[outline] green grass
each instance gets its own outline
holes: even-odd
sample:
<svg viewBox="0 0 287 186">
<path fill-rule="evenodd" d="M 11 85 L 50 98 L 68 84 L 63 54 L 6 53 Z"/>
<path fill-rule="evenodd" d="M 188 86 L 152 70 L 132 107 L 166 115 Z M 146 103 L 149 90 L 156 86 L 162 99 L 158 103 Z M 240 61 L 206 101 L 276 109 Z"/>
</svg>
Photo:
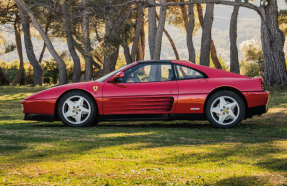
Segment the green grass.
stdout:
<svg viewBox="0 0 287 186">
<path fill-rule="evenodd" d="M 51 123 L 43 122 L 23 121 L 20 101 L 27 96 L 41 90 L 49 88 L 48 86 L 38 87 L 22 86 L 18 87 L 0 87 L 0 185 L 134 185 L 287 185 L 287 90 L 284 86 L 272 88 L 268 114 L 243 121 L 241 125 L 233 129 L 214 129 L 205 121 L 140 122 L 104 122 L 94 127 L 80 128 L 72 128 L 66 127 L 60 122 Z"/>
</svg>

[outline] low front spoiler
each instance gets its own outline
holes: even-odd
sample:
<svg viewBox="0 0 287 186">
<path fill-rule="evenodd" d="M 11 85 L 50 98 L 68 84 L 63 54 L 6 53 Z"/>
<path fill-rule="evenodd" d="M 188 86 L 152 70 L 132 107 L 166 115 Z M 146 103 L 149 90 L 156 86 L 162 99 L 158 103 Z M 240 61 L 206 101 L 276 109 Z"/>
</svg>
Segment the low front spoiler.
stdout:
<svg viewBox="0 0 287 186">
<path fill-rule="evenodd" d="M 27 120 L 40 121 L 54 122 L 55 121 L 54 116 L 53 114 L 29 114 L 25 113 L 24 116 L 23 120 Z"/>
</svg>

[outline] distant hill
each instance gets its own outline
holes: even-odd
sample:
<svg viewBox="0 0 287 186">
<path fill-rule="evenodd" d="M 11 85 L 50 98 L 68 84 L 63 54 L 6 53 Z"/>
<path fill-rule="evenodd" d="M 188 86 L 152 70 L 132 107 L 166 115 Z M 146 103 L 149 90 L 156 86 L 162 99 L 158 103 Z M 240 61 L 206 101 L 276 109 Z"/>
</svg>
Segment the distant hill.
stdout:
<svg viewBox="0 0 287 186">
<path fill-rule="evenodd" d="M 230 54 L 229 47 L 230 43 L 229 38 L 229 30 L 230 18 L 233 10 L 232 6 L 219 5 L 215 5 L 214 20 L 212 31 L 212 37 L 214 41 L 218 54 L 221 55 L 226 62 L 229 63 Z M 238 23 L 238 40 L 237 44 L 239 45 L 242 41 L 253 38 L 260 39 L 260 29 L 261 21 L 259 15 L 255 11 L 245 8 L 240 8 L 239 12 Z M 188 53 L 186 43 L 186 34 L 181 32 L 180 30 L 170 25 L 166 25 L 166 29 L 169 33 L 173 39 L 176 45 L 181 59 L 188 59 Z M 175 59 L 174 53 L 166 36 L 164 34 L 163 39 L 161 57 L 163 59 Z M 43 41 L 33 38 L 33 43 L 36 56 L 39 57 L 43 45 Z M 60 40 L 53 41 L 56 50 L 60 51 L 64 51 L 68 50 L 66 43 Z M 200 50 L 201 36 L 202 33 L 200 29 L 194 38 L 194 44 L 197 54 Z M 13 52 L 2 56 L 0 58 L 9 62 L 19 59 L 16 51 Z M 286 4 L 284 0 L 278 0 L 278 9 L 287 9 Z M 52 58 L 47 49 L 46 48 L 44 59 Z M 149 52 L 148 43 L 146 43 L 146 59 L 149 59 Z M 14 39 L 14 35 L 9 33 L 9 39 L 13 41 Z M 252 2 L 258 6 L 260 0 Z M 25 61 L 28 61 L 26 55 L 24 55 Z M 23 44 L 23 52 L 25 52 L 24 42 Z M 241 51 L 239 51 L 240 58 L 242 56 Z"/>
</svg>

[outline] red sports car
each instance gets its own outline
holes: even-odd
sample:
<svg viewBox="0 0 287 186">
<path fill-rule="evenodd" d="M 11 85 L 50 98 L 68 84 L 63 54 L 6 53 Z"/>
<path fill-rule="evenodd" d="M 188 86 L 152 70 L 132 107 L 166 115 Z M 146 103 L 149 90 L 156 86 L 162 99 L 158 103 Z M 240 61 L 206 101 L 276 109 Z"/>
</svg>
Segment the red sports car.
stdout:
<svg viewBox="0 0 287 186">
<path fill-rule="evenodd" d="M 161 61 L 147 61 L 135 62 L 119 69 L 94 81 L 70 84 L 56 87 L 37 93 L 28 97 L 21 102 L 23 104 L 24 120 L 35 120 L 48 121 L 61 120 L 65 125 L 76 127 L 87 126 L 102 121 L 137 120 L 203 120 L 207 119 L 213 126 L 221 128 L 230 128 L 236 126 L 244 119 L 252 117 L 254 115 L 260 115 L 267 112 L 266 106 L 269 96 L 269 92 L 265 90 L 264 86 L 262 82 L 262 78 L 251 78 L 241 75 L 194 64 L 187 61 Z"/>
</svg>

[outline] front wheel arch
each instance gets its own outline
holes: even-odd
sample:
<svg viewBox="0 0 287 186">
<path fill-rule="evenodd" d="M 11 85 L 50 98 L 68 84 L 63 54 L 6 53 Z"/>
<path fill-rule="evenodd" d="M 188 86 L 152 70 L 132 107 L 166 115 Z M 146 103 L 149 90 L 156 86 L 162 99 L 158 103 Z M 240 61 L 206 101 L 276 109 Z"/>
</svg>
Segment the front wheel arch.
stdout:
<svg viewBox="0 0 287 186">
<path fill-rule="evenodd" d="M 60 121 L 58 114 L 58 111 L 57 110 L 59 102 L 63 96 L 70 92 L 76 91 L 80 91 L 88 94 L 93 101 L 95 106 L 96 106 L 96 112 L 97 110 L 96 116 L 100 115 L 99 114 L 98 107 L 97 103 L 95 99 L 90 92 L 80 89 L 72 89 L 68 90 L 61 94 L 57 99 L 54 109 L 54 120 L 56 121 Z"/>
</svg>

